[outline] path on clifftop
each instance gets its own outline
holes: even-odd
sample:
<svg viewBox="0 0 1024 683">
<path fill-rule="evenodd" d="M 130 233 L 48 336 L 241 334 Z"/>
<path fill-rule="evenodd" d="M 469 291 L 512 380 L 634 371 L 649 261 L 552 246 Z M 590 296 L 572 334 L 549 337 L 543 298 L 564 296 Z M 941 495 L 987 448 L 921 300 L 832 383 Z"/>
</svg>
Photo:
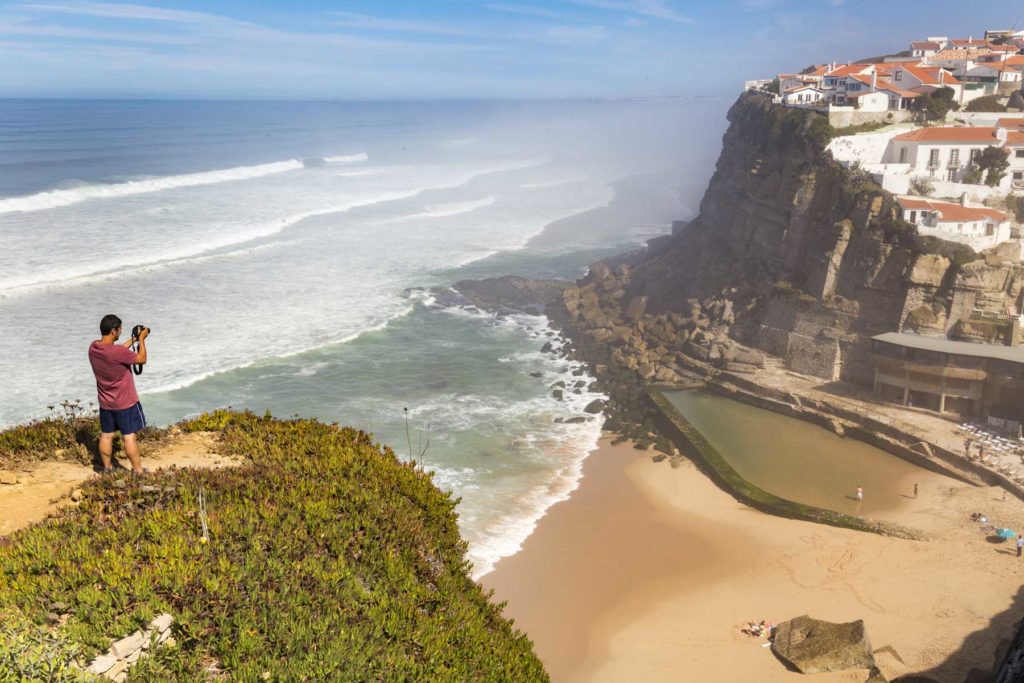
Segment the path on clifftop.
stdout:
<svg viewBox="0 0 1024 683">
<path fill-rule="evenodd" d="M 82 483 L 91 477 L 100 476 L 90 467 L 76 462 L 52 461 L 35 464 L 30 471 L 18 472 L 18 484 L 0 486 L 0 538 L 44 519 L 51 513 L 62 507 L 77 504 L 72 499 L 72 492 Z M 215 468 L 239 465 L 241 460 L 216 454 L 214 434 L 201 432 L 176 435 L 154 447 L 143 446 L 143 464 L 149 471 L 174 467 L 202 467 Z M 128 467 L 127 460 L 119 460 L 121 467 Z"/>
</svg>

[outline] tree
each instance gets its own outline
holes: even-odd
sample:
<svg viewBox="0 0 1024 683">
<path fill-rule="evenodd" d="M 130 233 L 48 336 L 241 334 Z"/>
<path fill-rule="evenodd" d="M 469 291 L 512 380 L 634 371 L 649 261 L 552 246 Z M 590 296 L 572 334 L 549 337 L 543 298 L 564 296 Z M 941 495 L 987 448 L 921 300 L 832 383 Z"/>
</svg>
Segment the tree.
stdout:
<svg viewBox="0 0 1024 683">
<path fill-rule="evenodd" d="M 985 171 L 985 184 L 992 186 L 997 186 L 1004 176 L 1009 166 L 1009 151 L 992 146 L 988 146 L 977 155 L 974 160 L 980 170 Z"/>
<path fill-rule="evenodd" d="M 945 86 L 931 92 L 923 94 L 911 103 L 911 108 L 919 113 L 928 121 L 943 120 L 948 112 L 957 110 L 958 106 L 954 100 L 955 92 L 950 88 Z"/>
<path fill-rule="evenodd" d="M 771 93 L 776 95 L 780 94 L 780 82 L 777 76 L 771 82 L 764 85 L 761 89 L 762 91 Z"/>
<path fill-rule="evenodd" d="M 1000 103 L 1000 99 L 998 95 L 988 95 L 973 100 L 966 105 L 965 111 L 972 112 L 1006 112 L 1006 106 Z"/>
</svg>

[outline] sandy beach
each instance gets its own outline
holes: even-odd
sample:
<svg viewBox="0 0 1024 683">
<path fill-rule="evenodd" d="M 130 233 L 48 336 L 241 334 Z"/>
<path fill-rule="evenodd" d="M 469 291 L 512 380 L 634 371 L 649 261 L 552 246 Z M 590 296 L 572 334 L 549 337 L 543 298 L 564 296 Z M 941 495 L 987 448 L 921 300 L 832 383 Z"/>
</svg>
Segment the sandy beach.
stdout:
<svg viewBox="0 0 1024 683">
<path fill-rule="evenodd" d="M 992 671 L 1002 653 L 999 646 L 1024 611 L 1024 561 L 1016 558 L 1012 542 L 992 544 L 968 515 L 983 510 L 996 524 L 1024 529 L 1024 504 L 998 489 L 972 487 L 923 470 L 916 479 L 921 495 L 875 516 L 925 530 L 930 541 L 907 541 L 769 516 L 743 506 L 715 486 L 687 460 L 676 468 L 626 444 L 612 446 L 607 438 L 585 463 L 583 480 L 570 499 L 553 507 L 516 555 L 503 559 L 481 582 L 508 604 L 505 611 L 531 638 L 554 681 L 796 681 L 802 675 L 787 670 L 763 643 L 738 632 L 747 620 L 783 621 L 802 614 L 831 621 L 864 620 L 881 669 L 890 679 L 913 671 L 938 681 L 963 681 L 973 669 Z M 814 675 L 816 681 L 865 681 L 866 670 Z"/>
</svg>

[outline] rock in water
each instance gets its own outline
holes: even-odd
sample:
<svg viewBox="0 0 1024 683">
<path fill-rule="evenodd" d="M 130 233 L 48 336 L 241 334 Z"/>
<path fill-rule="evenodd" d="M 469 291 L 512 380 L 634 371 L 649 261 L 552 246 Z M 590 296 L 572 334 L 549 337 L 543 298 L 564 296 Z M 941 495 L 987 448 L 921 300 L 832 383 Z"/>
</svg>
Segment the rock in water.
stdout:
<svg viewBox="0 0 1024 683">
<path fill-rule="evenodd" d="M 841 671 L 849 669 L 874 669 L 875 663 L 863 620 L 847 623 L 833 623 L 819 620 L 803 615 L 778 625 L 774 631 L 772 650 L 778 657 L 801 673 L 805 674 Z"/>
</svg>

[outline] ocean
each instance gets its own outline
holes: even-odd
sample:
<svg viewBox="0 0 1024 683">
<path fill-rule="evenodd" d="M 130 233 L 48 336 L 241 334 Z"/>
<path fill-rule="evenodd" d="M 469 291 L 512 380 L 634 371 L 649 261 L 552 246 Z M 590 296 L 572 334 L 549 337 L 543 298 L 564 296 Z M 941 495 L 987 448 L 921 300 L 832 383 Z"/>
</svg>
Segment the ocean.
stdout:
<svg viewBox="0 0 1024 683">
<path fill-rule="evenodd" d="M 48 407 L 67 399 L 96 400 L 85 351 L 105 313 L 151 327 L 150 362 L 136 382 L 150 423 L 166 424 L 222 406 L 316 418 L 358 427 L 435 473 L 433 481 L 459 498 L 460 527 L 477 577 L 517 549 L 549 506 L 567 496 L 579 482 L 582 461 L 600 437 L 599 419 L 565 424 L 598 395 L 584 368 L 540 349 L 559 338 L 542 315 L 493 316 L 470 308 L 440 306 L 428 291 L 462 279 L 506 275 L 576 278 L 593 262 L 669 231 L 671 220 L 692 218 L 711 172 L 726 123 L 724 99 L 681 98 L 660 100 L 505 102 L 236 102 L 0 100 L 0 378 L 0 426 L 48 415 Z M 552 394 L 556 382 L 566 383 L 562 400 Z"/>
</svg>

